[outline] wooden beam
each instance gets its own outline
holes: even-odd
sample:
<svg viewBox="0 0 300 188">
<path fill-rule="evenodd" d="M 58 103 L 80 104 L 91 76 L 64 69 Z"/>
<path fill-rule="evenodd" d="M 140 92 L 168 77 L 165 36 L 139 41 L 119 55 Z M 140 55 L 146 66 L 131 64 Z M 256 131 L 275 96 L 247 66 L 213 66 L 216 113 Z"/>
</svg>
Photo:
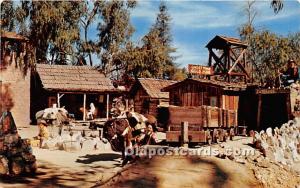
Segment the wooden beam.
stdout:
<svg viewBox="0 0 300 188">
<path fill-rule="evenodd" d="M 83 116 L 82 120 L 85 121 L 86 119 L 86 95 L 84 92 L 83 97 Z"/>
<path fill-rule="evenodd" d="M 106 117 L 108 120 L 109 116 L 109 94 L 107 94 L 107 102 L 106 113 Z"/>
<path fill-rule="evenodd" d="M 83 121 L 87 120 L 86 119 L 86 95 L 84 92 L 83 99 Z"/>
<path fill-rule="evenodd" d="M 287 120 L 290 120 L 292 117 L 291 102 L 290 97 L 290 93 L 287 93 L 286 96 L 286 101 L 287 115 Z"/>
<path fill-rule="evenodd" d="M 222 54 L 222 56 L 220 58 L 216 56 L 212 50 L 210 49 L 209 48 L 209 52 L 212 56 L 216 63 L 213 65 L 214 69 L 217 65 L 218 66 L 224 70 L 225 72 L 226 69 L 222 63 L 221 60 L 224 56 L 224 54 Z"/>
<path fill-rule="evenodd" d="M 260 124 L 261 115 L 262 105 L 262 96 L 260 93 L 258 96 L 258 107 L 257 111 L 258 109 L 257 114 L 257 119 L 256 126 L 256 130 L 259 130 Z"/>
<path fill-rule="evenodd" d="M 238 62 L 243 58 L 243 54 L 244 54 L 246 50 L 244 49 L 240 55 L 236 60 L 228 72 L 229 73 L 231 73 L 235 67 L 236 66 L 238 65 L 242 70 L 242 71 L 246 73 L 245 69 L 240 67 L 244 67 Z"/>
<path fill-rule="evenodd" d="M 61 94 L 57 93 L 57 107 L 60 108 L 60 95 Z"/>
<path fill-rule="evenodd" d="M 189 123 L 187 122 L 182 122 L 181 125 L 181 146 L 182 146 L 187 148 L 188 146 L 189 139 L 188 136 L 188 129 Z"/>
</svg>

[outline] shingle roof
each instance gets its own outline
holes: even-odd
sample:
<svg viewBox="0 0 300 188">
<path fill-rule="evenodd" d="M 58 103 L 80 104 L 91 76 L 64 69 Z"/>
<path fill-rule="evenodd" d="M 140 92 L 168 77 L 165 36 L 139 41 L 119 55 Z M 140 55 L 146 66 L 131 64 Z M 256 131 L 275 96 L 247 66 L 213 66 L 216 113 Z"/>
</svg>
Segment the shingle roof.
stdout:
<svg viewBox="0 0 300 188">
<path fill-rule="evenodd" d="M 25 37 L 18 34 L 14 32 L 1 31 L 1 38 L 4 39 L 11 39 L 23 41 L 27 41 L 28 39 Z"/>
<path fill-rule="evenodd" d="M 181 82 L 179 82 L 175 84 L 173 84 L 162 89 L 164 91 L 169 91 L 173 89 L 173 88 L 178 86 L 186 82 L 192 81 L 201 83 L 206 84 L 222 87 L 225 90 L 231 90 L 236 91 L 243 90 L 247 89 L 247 84 L 239 83 L 230 83 L 222 81 L 212 80 L 204 79 L 200 79 L 188 78 Z"/>
<path fill-rule="evenodd" d="M 211 48 L 223 49 L 224 47 L 232 45 L 236 46 L 240 46 L 241 47 L 246 48 L 248 45 L 240 40 L 241 39 L 231 37 L 221 36 L 216 35 L 206 46 L 206 47 Z"/>
<path fill-rule="evenodd" d="M 169 99 L 169 92 L 162 92 L 161 89 L 175 83 L 177 83 L 176 81 L 168 80 L 157 79 L 147 78 L 139 78 L 138 80 L 139 82 L 146 92 L 151 98 L 164 99 Z"/>
<path fill-rule="evenodd" d="M 88 66 L 82 66 L 60 65 L 36 64 L 36 70 L 41 80 L 44 89 L 50 90 L 61 91 L 84 92 L 82 91 L 89 92 L 93 92 L 114 91 L 118 91 L 113 85 L 110 79 L 105 77 L 102 73 L 92 67 Z"/>
</svg>

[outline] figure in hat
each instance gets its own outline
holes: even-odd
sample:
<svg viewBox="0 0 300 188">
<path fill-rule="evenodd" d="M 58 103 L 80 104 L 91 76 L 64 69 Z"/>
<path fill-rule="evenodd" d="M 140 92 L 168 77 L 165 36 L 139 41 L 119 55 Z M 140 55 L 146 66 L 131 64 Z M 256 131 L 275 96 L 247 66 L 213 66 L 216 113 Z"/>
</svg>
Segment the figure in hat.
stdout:
<svg viewBox="0 0 300 188">
<path fill-rule="evenodd" d="M 48 125 L 46 121 L 45 120 L 41 120 L 39 123 L 39 132 L 38 136 L 34 137 L 34 139 L 39 140 L 40 140 L 39 144 L 40 142 L 39 146 L 42 147 L 43 142 L 47 140 L 48 140 L 49 136 L 49 131 L 47 127 Z"/>
<path fill-rule="evenodd" d="M 295 82 L 299 79 L 298 68 L 294 60 L 293 59 L 289 59 L 291 60 L 288 60 L 288 67 L 286 71 L 285 70 L 285 75 L 287 75 L 289 80 L 293 80 Z"/>
</svg>

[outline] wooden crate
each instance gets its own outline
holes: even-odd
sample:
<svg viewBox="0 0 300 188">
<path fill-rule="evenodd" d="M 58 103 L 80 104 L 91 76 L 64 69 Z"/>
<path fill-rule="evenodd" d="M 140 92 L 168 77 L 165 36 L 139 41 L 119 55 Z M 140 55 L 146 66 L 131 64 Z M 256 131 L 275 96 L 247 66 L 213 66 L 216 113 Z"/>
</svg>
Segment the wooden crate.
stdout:
<svg viewBox="0 0 300 188">
<path fill-rule="evenodd" d="M 228 110 L 227 113 L 227 127 L 237 127 L 238 123 L 237 118 L 237 111 L 235 110 Z"/>
<path fill-rule="evenodd" d="M 201 124 L 202 120 L 202 108 L 200 107 L 176 107 L 170 106 L 169 109 L 169 113 L 170 117 L 169 120 L 169 124 L 180 124 L 185 121 L 189 122 L 189 124 Z"/>
<path fill-rule="evenodd" d="M 195 143 L 202 142 L 206 142 L 207 140 L 207 132 L 205 131 L 188 131 L 188 135 L 190 143 L 191 142 L 197 142 Z M 167 131 L 166 134 L 166 138 L 167 142 L 180 142 L 181 140 L 181 131 Z"/>
<path fill-rule="evenodd" d="M 207 132 L 205 131 L 189 131 L 188 133 L 190 142 L 207 142 Z"/>
<path fill-rule="evenodd" d="M 181 132 L 182 131 L 167 131 L 166 134 L 166 138 L 167 142 L 180 142 Z"/>
<path fill-rule="evenodd" d="M 224 109 L 222 109 L 222 124 L 224 128 L 227 128 L 228 126 L 228 110 Z"/>
<path fill-rule="evenodd" d="M 222 116 L 222 109 L 216 107 L 212 107 L 208 106 L 207 109 L 207 115 L 206 113 L 207 119 L 207 127 L 211 128 L 215 128 L 219 127 L 223 124 L 222 119 L 223 119 Z"/>
</svg>

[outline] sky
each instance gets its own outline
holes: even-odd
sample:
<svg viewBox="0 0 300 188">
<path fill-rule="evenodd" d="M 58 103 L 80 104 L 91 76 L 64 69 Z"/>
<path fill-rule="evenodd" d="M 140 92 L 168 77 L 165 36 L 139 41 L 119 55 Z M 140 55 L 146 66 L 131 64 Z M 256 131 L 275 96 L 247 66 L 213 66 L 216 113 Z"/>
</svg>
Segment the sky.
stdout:
<svg viewBox="0 0 300 188">
<path fill-rule="evenodd" d="M 187 64 L 199 64 L 206 65 L 208 60 L 208 52 L 205 46 L 215 35 L 223 35 L 233 37 L 239 37 L 237 28 L 247 21 L 243 11 L 247 2 L 243 1 L 199 1 L 179 0 L 165 1 L 168 8 L 168 11 L 172 19 L 171 24 L 171 30 L 173 37 L 173 44 L 177 51 L 174 55 L 178 57 L 176 61 L 181 67 L 186 67 Z M 274 14 L 273 10 L 270 6 L 270 1 L 257 1 L 255 4 L 255 8 L 258 12 L 254 22 L 254 27 L 260 30 L 267 29 L 279 35 L 286 36 L 290 33 L 300 32 L 300 3 L 296 0 L 285 0 L 283 10 L 277 14 Z M 138 1 L 138 6 L 131 12 L 131 20 L 136 30 L 133 36 L 133 41 L 139 42 L 144 35 L 148 32 L 150 27 L 155 21 L 160 1 L 143 1 Z"/>
<path fill-rule="evenodd" d="M 188 0 L 165 0 L 169 13 L 172 19 L 171 24 L 171 32 L 173 36 L 173 46 L 178 50 L 174 54 L 177 58 L 175 62 L 181 67 L 185 67 L 189 64 L 197 64 L 206 65 L 208 60 L 208 52 L 205 47 L 207 43 L 217 35 L 220 35 L 239 38 L 238 29 L 247 19 L 243 10 L 246 5 L 246 1 L 241 0 L 229 1 L 196 0 L 192 1 Z M 259 30 L 268 30 L 282 36 L 286 36 L 291 33 L 300 32 L 300 0 L 284 0 L 284 8 L 276 15 L 270 5 L 270 0 L 255 1 L 254 6 L 257 12 L 254 22 L 254 27 Z M 131 22 L 135 28 L 135 32 L 131 39 L 137 44 L 141 44 L 141 38 L 148 32 L 150 28 L 155 22 L 160 2 L 159 0 L 145 1 L 147 0 L 139 0 L 136 8 L 131 11 Z"/>
</svg>

